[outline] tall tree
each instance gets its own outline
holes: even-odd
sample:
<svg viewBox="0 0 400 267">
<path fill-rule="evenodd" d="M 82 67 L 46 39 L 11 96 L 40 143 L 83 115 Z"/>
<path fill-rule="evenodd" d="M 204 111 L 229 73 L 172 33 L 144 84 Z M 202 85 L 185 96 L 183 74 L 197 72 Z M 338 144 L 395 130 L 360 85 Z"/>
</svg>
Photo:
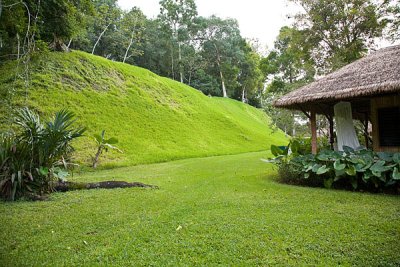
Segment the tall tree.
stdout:
<svg viewBox="0 0 400 267">
<path fill-rule="evenodd" d="M 45 1 L 40 1 L 40 10 L 39 16 L 43 23 L 39 24 L 40 38 L 51 43 L 50 47 L 55 50 L 64 51 L 68 50 L 65 44 L 68 41 L 86 27 L 84 18 L 84 14 L 87 14 L 93 11 L 93 6 L 91 0 L 49 0 Z"/>
<path fill-rule="evenodd" d="M 266 90 L 264 97 L 263 105 L 271 117 L 274 124 L 285 132 L 294 134 L 297 125 L 295 119 L 295 114 L 281 109 L 277 109 L 272 106 L 272 102 L 278 97 L 308 82 L 313 80 L 315 73 L 315 65 L 311 55 L 313 48 L 310 43 L 306 42 L 307 35 L 307 31 L 289 27 L 282 27 L 274 45 L 274 49 L 264 58 L 260 61 L 260 67 L 268 84 Z"/>
<path fill-rule="evenodd" d="M 238 80 L 240 84 L 240 93 L 241 91 L 240 97 L 241 101 L 245 103 L 252 99 L 254 102 L 258 89 L 262 89 L 263 85 L 263 76 L 261 71 L 259 67 L 260 61 L 260 56 L 254 51 L 252 49 L 247 43 L 244 48 L 244 57 L 240 64 L 240 71 Z"/>
<path fill-rule="evenodd" d="M 184 36 L 185 36 L 184 32 L 187 31 L 192 21 L 197 15 L 197 9 L 194 0 L 161 0 L 160 3 L 161 8 L 159 17 L 164 24 L 170 29 L 172 36 L 172 41 L 171 48 L 173 49 L 175 42 L 178 46 L 178 65 L 180 80 L 183 84 L 184 78 L 183 72 L 184 68 L 182 60 L 182 45 L 185 40 Z M 173 53 L 171 53 L 171 63 L 172 73 L 174 73 L 174 60 Z"/>
<path fill-rule="evenodd" d="M 142 11 L 138 8 L 134 7 L 127 13 L 123 17 L 121 23 L 121 27 L 124 34 L 128 36 L 128 40 L 127 45 L 123 59 L 124 64 L 126 59 L 130 57 L 129 52 L 134 42 L 137 46 L 141 45 L 145 28 L 146 18 Z M 141 55 L 142 51 L 137 50 L 132 54 L 136 54 Z"/>
<path fill-rule="evenodd" d="M 81 32 L 86 28 L 85 21 L 85 14 L 90 14 L 93 10 L 93 6 L 91 0 L 51 0 L 43 1 L 37 0 L 15 1 L 8 0 L 4 2 L 4 11 L 1 15 L 0 26 L 0 32 L 2 39 L 11 41 L 10 46 L 13 47 L 14 39 L 17 44 L 17 56 L 19 53 L 21 46 L 26 47 L 28 42 L 26 38 L 28 35 L 35 36 L 45 42 L 49 43 L 51 48 L 55 50 L 68 50 L 64 43 Z M 25 36 L 24 45 L 21 44 L 22 35 Z"/>
<path fill-rule="evenodd" d="M 31 17 L 27 14 L 31 13 L 29 6 L 21 2 L 9 1 L 6 0 L 1 3 L 0 24 L 0 53 L 3 57 L 8 58 L 15 58 L 19 59 L 24 52 L 26 48 L 25 44 L 26 36 L 29 35 L 28 31 L 32 24 L 29 19 Z"/>
<path fill-rule="evenodd" d="M 400 38 L 400 0 L 396 0 L 398 1 L 391 1 L 391 2 L 386 10 L 385 14 L 387 15 L 387 21 L 389 22 L 388 37 L 390 40 L 394 42 L 399 40 Z"/>
<path fill-rule="evenodd" d="M 227 82 L 235 83 L 239 72 L 238 64 L 243 56 L 243 51 L 242 49 L 244 41 L 240 34 L 237 21 L 232 19 L 227 19 L 225 20 L 215 16 L 211 16 L 210 18 L 202 18 L 201 24 L 202 26 L 198 38 L 202 40 L 202 49 L 203 57 L 211 63 L 215 65 L 219 76 L 223 97 L 228 97 L 228 91 L 226 86 Z M 226 76 L 230 76 L 228 80 Z"/>
<path fill-rule="evenodd" d="M 143 55 L 134 55 L 133 58 L 136 64 L 141 67 L 146 68 L 162 76 L 173 77 L 171 70 L 170 60 L 172 52 L 170 48 L 170 34 L 164 30 L 162 23 L 158 18 L 154 20 L 147 20 L 146 23 L 144 33 L 144 37 L 142 45 Z"/>
<path fill-rule="evenodd" d="M 312 80 L 315 73 L 314 61 L 311 55 L 314 48 L 311 44 L 306 42 L 307 38 L 308 32 L 304 30 L 300 30 L 285 26 L 280 29 L 280 32 L 275 42 L 273 51 L 270 52 L 267 57 L 263 58 L 261 62 L 261 67 L 266 78 L 269 75 L 273 75 L 284 81 L 284 82 L 292 84 L 300 80 L 304 80 L 308 81 Z"/>
<path fill-rule="evenodd" d="M 107 1 L 101 0 L 96 3 L 96 12 L 94 18 L 94 29 L 97 37 L 92 49 L 91 53 L 94 54 L 97 46 L 102 38 L 109 28 L 116 25 L 121 16 L 121 10 L 117 6 L 115 0 Z"/>
<path fill-rule="evenodd" d="M 381 10 L 387 8 L 388 0 L 337 0 L 333 1 L 329 0 L 322 0 L 318 1 L 312 0 L 291 0 L 303 7 L 304 13 L 297 15 L 296 20 L 299 27 L 307 32 L 308 37 L 307 42 L 314 44 L 314 58 L 321 58 L 318 62 L 320 69 L 329 71 L 338 68 L 359 58 L 367 51 L 369 46 L 374 43 L 374 38 L 381 37 L 383 29 L 387 23 L 383 18 L 383 14 Z"/>
</svg>

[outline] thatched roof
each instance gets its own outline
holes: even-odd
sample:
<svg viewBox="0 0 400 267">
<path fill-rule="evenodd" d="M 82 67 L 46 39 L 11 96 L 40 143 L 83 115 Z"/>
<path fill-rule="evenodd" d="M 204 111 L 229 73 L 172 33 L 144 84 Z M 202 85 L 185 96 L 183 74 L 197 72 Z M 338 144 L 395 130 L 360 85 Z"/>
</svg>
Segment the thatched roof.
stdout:
<svg viewBox="0 0 400 267">
<path fill-rule="evenodd" d="M 274 106 L 295 109 L 303 108 L 308 109 L 314 105 L 326 102 L 337 102 L 341 100 L 347 100 L 355 98 L 365 97 L 389 94 L 396 94 L 400 93 L 400 45 L 397 45 L 379 50 L 340 69 L 318 80 L 285 95 L 274 102 Z"/>
</svg>

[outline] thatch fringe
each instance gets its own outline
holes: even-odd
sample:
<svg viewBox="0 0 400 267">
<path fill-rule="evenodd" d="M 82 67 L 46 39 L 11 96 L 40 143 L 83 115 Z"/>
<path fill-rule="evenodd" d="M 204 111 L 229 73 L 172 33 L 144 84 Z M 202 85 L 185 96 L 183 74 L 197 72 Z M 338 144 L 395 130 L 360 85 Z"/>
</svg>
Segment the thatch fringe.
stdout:
<svg viewBox="0 0 400 267">
<path fill-rule="evenodd" d="M 319 102 L 348 99 L 359 97 L 375 96 L 379 95 L 395 93 L 400 93 L 400 45 L 397 45 L 379 50 L 336 71 L 312 83 L 287 94 L 274 102 L 275 107 L 292 107 L 296 105 L 315 102 Z"/>
</svg>

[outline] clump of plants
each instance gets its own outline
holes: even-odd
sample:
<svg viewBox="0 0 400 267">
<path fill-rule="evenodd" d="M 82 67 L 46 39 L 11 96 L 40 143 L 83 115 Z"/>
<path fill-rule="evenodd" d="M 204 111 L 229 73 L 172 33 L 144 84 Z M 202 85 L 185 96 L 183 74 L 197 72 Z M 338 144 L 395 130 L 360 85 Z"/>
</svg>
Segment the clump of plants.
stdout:
<svg viewBox="0 0 400 267">
<path fill-rule="evenodd" d="M 309 154 L 300 154 L 299 143 L 293 140 L 288 146 L 283 149 L 276 146 L 271 146 L 271 151 L 275 157 L 272 161 L 278 166 L 278 170 L 281 181 L 286 183 L 310 185 L 315 186 L 324 186 L 327 188 L 341 188 L 358 190 L 379 191 L 390 191 L 398 193 L 400 188 L 400 153 L 374 152 L 365 148 L 355 149 L 348 147 L 344 147 L 342 151 L 323 150 L 315 155 Z"/>
<path fill-rule="evenodd" d="M 38 114 L 28 108 L 23 108 L 17 112 L 15 116 L 12 120 L 14 131 L 0 134 L 0 197 L 7 200 L 14 200 L 18 198 L 25 197 L 34 198 L 49 193 L 53 191 L 53 182 L 58 180 L 63 181 L 69 175 L 70 159 L 71 154 L 74 150 L 70 143 L 84 133 L 85 128 L 75 127 L 75 117 L 73 113 L 66 110 L 62 110 L 56 113 L 51 121 L 42 122 Z"/>
</svg>

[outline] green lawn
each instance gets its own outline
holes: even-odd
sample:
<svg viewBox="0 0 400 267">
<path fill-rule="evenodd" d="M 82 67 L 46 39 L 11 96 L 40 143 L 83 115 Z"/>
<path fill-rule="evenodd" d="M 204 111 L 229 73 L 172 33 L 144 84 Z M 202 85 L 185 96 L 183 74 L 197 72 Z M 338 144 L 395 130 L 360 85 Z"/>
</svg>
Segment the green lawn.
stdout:
<svg viewBox="0 0 400 267">
<path fill-rule="evenodd" d="M 377 195 L 282 185 L 274 181 L 275 173 L 269 165 L 258 160 L 266 155 L 264 151 L 237 155 L 182 160 L 173 162 L 138 166 L 88 173 L 73 178 L 78 181 L 126 180 L 143 182 L 160 186 L 160 190 L 144 189 L 127 189 L 80 191 L 54 194 L 48 202 L 34 202 L 0 203 L 0 266 L 91 266 L 96 265 L 113 266 L 201 266 L 220 265 L 243 266 L 259 265 L 268 266 L 400 266 L 400 198 L 396 196 Z"/>
</svg>

